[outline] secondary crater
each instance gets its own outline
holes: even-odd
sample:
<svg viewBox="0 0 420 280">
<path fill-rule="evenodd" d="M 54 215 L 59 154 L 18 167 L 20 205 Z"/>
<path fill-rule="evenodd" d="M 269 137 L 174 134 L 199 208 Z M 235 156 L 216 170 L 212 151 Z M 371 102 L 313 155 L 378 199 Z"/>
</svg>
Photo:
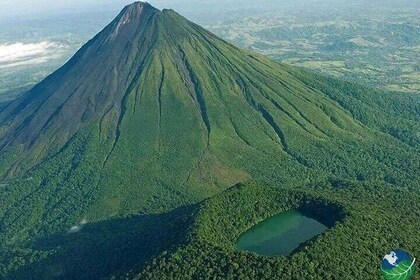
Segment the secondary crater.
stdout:
<svg viewBox="0 0 420 280">
<path fill-rule="evenodd" d="M 251 252 L 264 256 L 287 256 L 299 251 L 301 247 L 318 236 L 323 233 L 329 228 L 333 227 L 335 223 L 343 218 L 340 212 L 335 212 L 336 209 L 325 208 L 313 205 L 309 202 L 295 209 L 288 210 L 267 218 L 251 227 L 240 235 L 236 242 L 237 250 Z"/>
</svg>

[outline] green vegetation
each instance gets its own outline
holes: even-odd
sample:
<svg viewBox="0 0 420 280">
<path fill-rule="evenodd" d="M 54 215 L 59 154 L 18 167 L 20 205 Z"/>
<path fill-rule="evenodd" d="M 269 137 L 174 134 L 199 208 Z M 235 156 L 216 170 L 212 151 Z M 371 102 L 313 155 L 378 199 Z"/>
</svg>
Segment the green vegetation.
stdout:
<svg viewBox="0 0 420 280">
<path fill-rule="evenodd" d="M 417 193 L 396 190 L 392 187 L 380 184 L 363 184 L 356 182 L 341 182 L 339 189 L 331 183 L 319 183 L 310 190 L 306 188 L 302 189 L 295 185 L 290 188 L 264 187 L 252 184 L 238 186 L 203 203 L 198 212 L 190 238 L 190 242 L 171 254 L 165 253 L 153 261 L 139 274 L 133 271 L 115 277 L 115 279 L 162 279 L 166 277 L 173 279 L 250 279 L 377 279 L 381 278 L 380 263 L 386 249 L 404 247 L 414 255 L 420 254 L 417 230 L 420 225 L 417 217 L 420 209 L 420 198 Z M 246 253 L 235 250 L 235 242 L 240 233 L 267 217 L 295 207 L 301 207 L 316 219 L 338 220 L 331 229 L 316 238 L 305 243 L 290 257 L 263 257 L 253 253 Z"/>
<path fill-rule="evenodd" d="M 418 15 L 418 5 L 409 1 L 337 1 L 322 0 L 314 2 L 303 1 L 266 3 L 250 4 L 239 7 L 221 16 L 216 20 L 209 20 L 205 21 L 207 28 L 223 38 L 237 44 L 242 47 L 252 49 L 269 56 L 277 60 L 297 66 L 301 66 L 331 76 L 390 90 L 416 93 L 420 92 L 420 75 L 418 62 L 420 38 L 420 23 Z"/>
<path fill-rule="evenodd" d="M 419 201 L 418 195 L 420 158 L 420 104 L 416 95 L 381 92 L 362 86 L 325 77 L 272 61 L 261 55 L 238 49 L 170 10 L 159 11 L 147 4 L 137 3 L 125 8 L 112 23 L 79 50 L 71 60 L 23 96 L 0 110 L 0 279 L 39 279 L 45 277 L 88 279 L 129 274 L 162 279 L 185 272 L 185 276 L 203 278 L 193 267 L 202 268 L 202 273 L 233 278 L 237 275 L 261 275 L 263 269 L 278 274 L 330 278 L 335 273 L 343 278 L 376 275 L 377 260 L 389 247 L 401 247 L 418 255 L 415 231 L 418 227 Z M 326 224 L 339 220 L 336 226 L 289 259 L 281 258 L 269 259 L 235 251 L 232 246 L 239 234 L 260 220 L 296 206 Z M 250 180 L 256 183 L 222 192 L 237 183 Z M 346 264 L 359 258 L 363 259 L 362 265 Z M 215 198 L 199 203 L 217 194 Z M 329 215 L 331 208 L 336 217 Z"/>
</svg>

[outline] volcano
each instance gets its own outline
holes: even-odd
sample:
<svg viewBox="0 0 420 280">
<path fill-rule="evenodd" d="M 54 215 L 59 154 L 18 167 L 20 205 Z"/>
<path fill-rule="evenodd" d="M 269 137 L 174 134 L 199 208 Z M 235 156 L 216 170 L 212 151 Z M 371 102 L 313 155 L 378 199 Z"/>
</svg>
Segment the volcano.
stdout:
<svg viewBox="0 0 420 280">
<path fill-rule="evenodd" d="M 315 74 L 271 60 L 259 54 L 238 48 L 188 20 L 171 10 L 158 10 L 146 3 L 137 2 L 124 8 L 113 21 L 85 45 L 64 65 L 0 112 L 0 175 L 3 182 L 0 188 L 1 237 L 5 244 L 24 244 L 33 238 L 47 236 L 70 228 L 80 220 L 101 221 L 133 215 L 159 214 L 181 206 L 201 201 L 238 183 L 251 180 L 263 184 L 279 185 L 291 183 L 302 184 L 331 178 L 361 181 L 379 181 L 398 186 L 413 187 L 420 178 L 411 171 L 418 167 L 418 123 L 417 106 L 413 102 L 397 100 L 408 109 L 401 115 L 393 95 Z"/>
</svg>

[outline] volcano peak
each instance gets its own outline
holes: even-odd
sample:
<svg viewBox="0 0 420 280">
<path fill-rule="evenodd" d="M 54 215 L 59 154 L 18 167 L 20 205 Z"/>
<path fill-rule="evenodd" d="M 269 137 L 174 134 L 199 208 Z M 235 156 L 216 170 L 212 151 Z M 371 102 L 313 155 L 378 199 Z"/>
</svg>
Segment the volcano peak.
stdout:
<svg viewBox="0 0 420 280">
<path fill-rule="evenodd" d="M 149 4 L 144 2 L 135 2 L 131 4 L 124 7 L 124 8 L 117 17 L 111 24 L 113 27 L 111 33 L 109 37 L 113 40 L 121 31 L 125 26 L 132 26 L 129 32 L 135 33 L 137 29 L 142 27 L 142 25 L 147 25 L 148 21 L 144 21 L 145 18 L 149 18 L 155 14 L 161 12 Z"/>
<path fill-rule="evenodd" d="M 122 14 L 130 18 L 137 18 L 144 12 L 148 12 L 153 11 L 155 11 L 153 12 L 160 11 L 148 3 L 146 2 L 137 1 L 124 7 L 124 8 L 121 13 Z"/>
</svg>

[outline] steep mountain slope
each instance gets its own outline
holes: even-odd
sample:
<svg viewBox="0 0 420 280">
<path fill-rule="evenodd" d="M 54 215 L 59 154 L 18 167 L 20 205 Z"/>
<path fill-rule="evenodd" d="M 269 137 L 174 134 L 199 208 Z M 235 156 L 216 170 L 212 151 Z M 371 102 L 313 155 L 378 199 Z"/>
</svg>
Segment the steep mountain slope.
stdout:
<svg viewBox="0 0 420 280">
<path fill-rule="evenodd" d="M 335 178 L 365 181 L 378 181 L 406 189 L 417 189 L 419 177 L 415 170 L 419 169 L 419 116 L 399 116 L 386 105 L 383 112 L 366 98 L 369 89 L 320 77 L 295 68 L 273 62 L 262 56 L 238 49 L 170 10 L 159 11 L 147 4 L 137 2 L 124 8 L 114 21 L 78 51 L 68 63 L 0 112 L 0 169 L 3 182 L 0 186 L 0 243 L 3 250 L 1 273 L 11 273 L 23 265 L 53 254 L 51 247 L 30 247 L 35 240 L 62 233 L 81 221 L 98 222 L 139 214 L 150 215 L 161 213 L 189 203 L 198 202 L 239 182 L 248 180 L 279 185 L 309 183 Z M 147 235 L 148 219 L 140 219 L 139 234 Z M 417 113 L 420 106 L 411 104 L 406 107 Z M 387 120 L 382 127 L 377 120 Z"/>
<path fill-rule="evenodd" d="M 138 72 L 156 42 L 157 33 L 154 32 L 157 10 L 148 5 L 134 5 L 125 8 L 111 24 L 106 27 L 103 31 L 81 48 L 69 62 L 31 90 L 20 100 L 7 107 L 1 114 L 2 128 L 1 146 L 3 150 L 11 146 L 22 145 L 22 149 L 30 149 L 35 155 L 42 158 L 60 148 L 74 135 L 78 132 L 82 125 L 108 113 L 112 115 L 112 110 L 122 112 L 123 99 L 127 91 L 132 90 L 132 84 L 138 77 Z M 30 160 L 37 162 L 41 161 L 35 159 Z"/>
</svg>

